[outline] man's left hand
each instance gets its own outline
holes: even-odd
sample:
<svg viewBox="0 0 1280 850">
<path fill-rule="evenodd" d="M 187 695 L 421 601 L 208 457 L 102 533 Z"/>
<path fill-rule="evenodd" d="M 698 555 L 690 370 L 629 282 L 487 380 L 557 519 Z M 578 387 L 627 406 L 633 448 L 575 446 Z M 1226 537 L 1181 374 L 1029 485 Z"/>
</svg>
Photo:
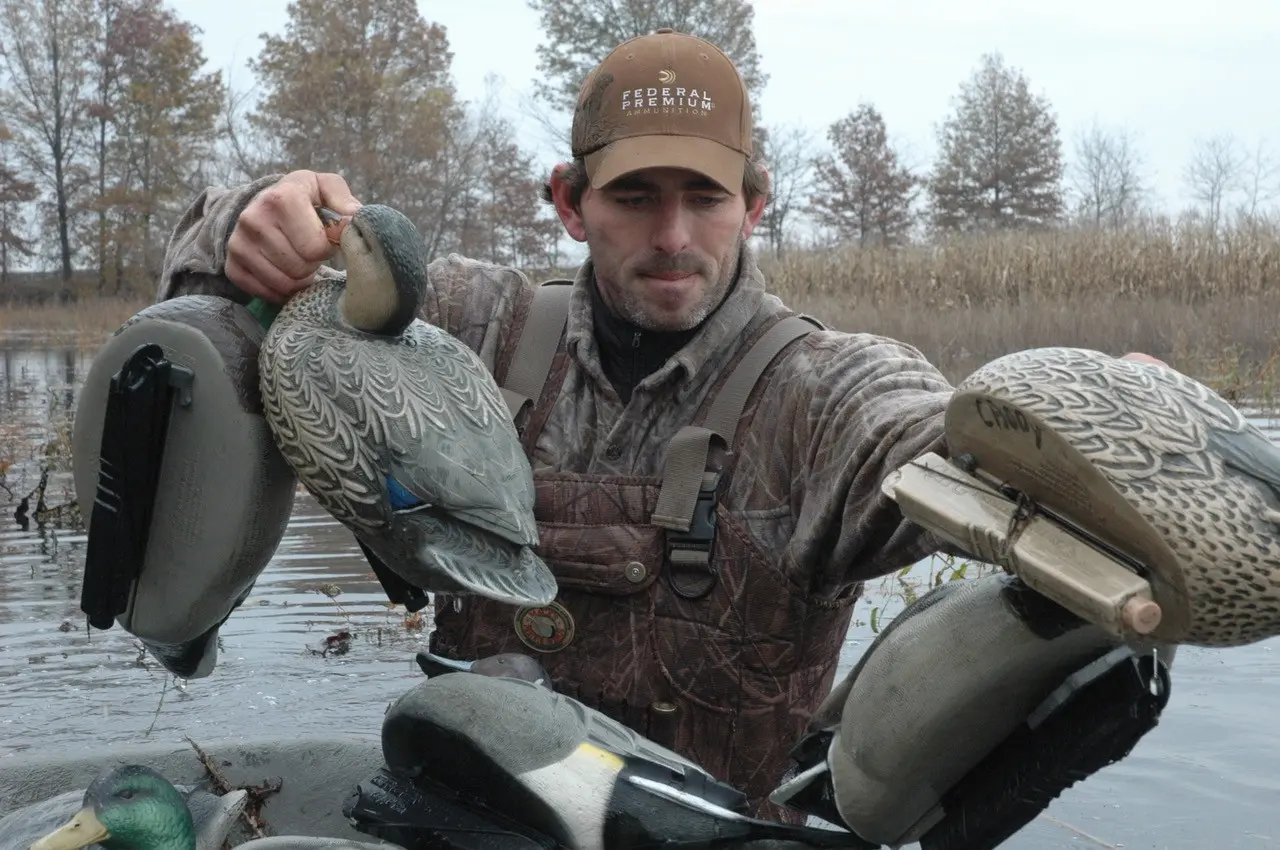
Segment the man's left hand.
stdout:
<svg viewBox="0 0 1280 850">
<path fill-rule="evenodd" d="M 1132 361 L 1152 364 L 1162 366 L 1167 368 L 1171 368 L 1167 363 L 1144 353 L 1136 352 L 1131 352 L 1124 355 L 1121 359 L 1131 360 Z"/>
</svg>

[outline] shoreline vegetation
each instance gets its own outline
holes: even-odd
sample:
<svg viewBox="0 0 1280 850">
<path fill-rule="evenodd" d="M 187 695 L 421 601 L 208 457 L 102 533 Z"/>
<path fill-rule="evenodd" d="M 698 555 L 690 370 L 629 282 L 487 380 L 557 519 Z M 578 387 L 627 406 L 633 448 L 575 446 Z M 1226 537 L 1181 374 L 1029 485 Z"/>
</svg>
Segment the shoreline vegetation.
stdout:
<svg viewBox="0 0 1280 850">
<path fill-rule="evenodd" d="M 1280 335 L 1275 330 L 1280 311 L 1280 222 L 1254 220 L 1212 232 L 1194 221 L 1151 220 L 1119 229 L 1076 228 L 950 236 L 927 243 L 893 247 L 792 248 L 777 257 L 757 248 L 769 288 L 787 303 L 837 329 L 881 334 L 916 346 L 954 382 L 994 358 L 1016 350 L 1049 345 L 1082 346 L 1118 355 L 1142 350 L 1213 387 L 1234 402 L 1246 400 L 1267 408 L 1274 405 L 1280 371 Z M 150 294 L 99 298 L 88 284 L 71 287 L 72 299 L 34 304 L 0 297 L 0 341 L 14 338 L 93 346 L 150 301 Z M 533 281 L 572 273 L 573 269 L 525 269 Z"/>
</svg>

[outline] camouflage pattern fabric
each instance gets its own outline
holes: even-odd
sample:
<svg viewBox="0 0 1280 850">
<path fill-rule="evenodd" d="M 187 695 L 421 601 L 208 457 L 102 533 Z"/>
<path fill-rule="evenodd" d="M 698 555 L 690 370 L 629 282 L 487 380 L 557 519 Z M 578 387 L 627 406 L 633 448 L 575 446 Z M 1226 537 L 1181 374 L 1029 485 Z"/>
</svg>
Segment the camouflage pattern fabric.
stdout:
<svg viewBox="0 0 1280 850">
<path fill-rule="evenodd" d="M 667 443 L 682 425 L 700 421 L 721 382 L 752 341 L 790 311 L 771 293 L 749 247 L 744 248 L 735 289 L 694 340 L 640 384 L 624 406 L 604 375 L 591 327 L 591 262 L 577 270 L 567 327 L 541 400 L 520 423 L 535 475 L 542 555 L 557 574 L 562 591 L 552 611 L 521 611 L 485 600 L 437 597 L 431 648 L 447 656 L 473 658 L 504 651 L 533 652 L 551 673 L 555 686 L 690 758 L 746 792 L 756 815 L 799 821 L 765 799 L 787 768 L 789 751 L 832 683 L 843 640 L 863 582 L 901 568 L 941 548 L 934 538 L 906 520 L 878 487 L 886 473 L 928 451 L 944 453 L 943 414 L 953 388 L 912 346 L 872 334 L 817 330 L 790 345 L 770 366 L 747 401 L 732 453 L 716 457 L 727 476 L 720 489 L 713 583 L 700 599 L 678 593 L 665 557 L 663 530 L 650 524 Z M 536 287 L 521 271 L 448 254 L 432 262 L 423 318 L 465 341 L 503 379 Z M 212 292 L 246 300 L 223 276 L 227 243 L 236 218 L 255 194 L 282 176 L 272 175 L 242 186 L 204 191 L 192 204 L 172 235 L 156 299 L 194 292 Z M 324 266 L 318 275 L 342 275 Z"/>
</svg>

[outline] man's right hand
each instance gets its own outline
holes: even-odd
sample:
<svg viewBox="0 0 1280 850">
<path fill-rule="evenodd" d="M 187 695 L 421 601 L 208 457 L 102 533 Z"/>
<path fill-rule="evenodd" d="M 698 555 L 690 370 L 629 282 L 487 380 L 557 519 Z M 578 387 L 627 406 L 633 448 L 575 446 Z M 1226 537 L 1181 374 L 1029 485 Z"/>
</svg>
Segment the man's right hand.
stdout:
<svg viewBox="0 0 1280 850">
<path fill-rule="evenodd" d="M 228 279 L 247 294 L 278 305 L 314 280 L 314 272 L 333 250 L 315 208 L 322 205 L 342 215 L 353 215 L 361 205 L 353 196 L 344 178 L 337 174 L 300 170 L 289 173 L 273 186 L 260 192 L 240 215 L 228 242 L 225 270 Z"/>
</svg>

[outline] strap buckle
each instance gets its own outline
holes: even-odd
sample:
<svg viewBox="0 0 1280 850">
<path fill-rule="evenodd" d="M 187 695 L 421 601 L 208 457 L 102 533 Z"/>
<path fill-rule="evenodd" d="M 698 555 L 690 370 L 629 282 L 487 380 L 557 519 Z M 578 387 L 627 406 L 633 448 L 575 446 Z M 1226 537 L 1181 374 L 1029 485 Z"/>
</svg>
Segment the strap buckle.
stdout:
<svg viewBox="0 0 1280 850">
<path fill-rule="evenodd" d="M 706 471 L 703 476 L 687 532 L 669 528 L 665 531 L 667 548 L 668 580 L 674 592 L 686 599 L 695 600 L 707 596 L 718 582 L 718 574 L 712 560 L 716 536 L 716 506 L 722 474 L 718 471 Z"/>
</svg>

